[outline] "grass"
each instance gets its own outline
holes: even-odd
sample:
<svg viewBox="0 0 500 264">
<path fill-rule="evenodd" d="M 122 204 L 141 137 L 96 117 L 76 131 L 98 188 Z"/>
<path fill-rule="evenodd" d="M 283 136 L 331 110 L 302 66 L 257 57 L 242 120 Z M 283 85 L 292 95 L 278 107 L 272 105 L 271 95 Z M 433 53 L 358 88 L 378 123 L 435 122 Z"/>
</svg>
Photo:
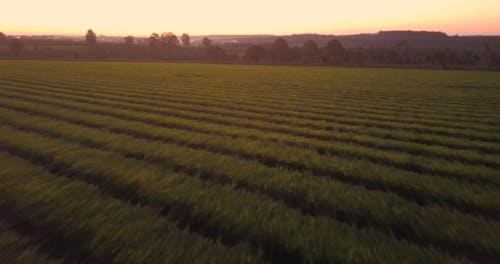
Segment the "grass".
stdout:
<svg viewBox="0 0 500 264">
<path fill-rule="evenodd" d="M 499 75 L 489 72 L 224 65 L 96 62 L 61 62 L 1 61 L 0 77 L 0 214 L 7 216 L 0 223 L 0 236 L 8 242 L 0 244 L 0 251 L 13 262 L 21 256 L 46 262 L 161 262 L 232 263 L 255 262 L 323 263 L 339 262 L 352 263 L 493 262 L 500 258 L 500 221 L 500 146 Z"/>
</svg>

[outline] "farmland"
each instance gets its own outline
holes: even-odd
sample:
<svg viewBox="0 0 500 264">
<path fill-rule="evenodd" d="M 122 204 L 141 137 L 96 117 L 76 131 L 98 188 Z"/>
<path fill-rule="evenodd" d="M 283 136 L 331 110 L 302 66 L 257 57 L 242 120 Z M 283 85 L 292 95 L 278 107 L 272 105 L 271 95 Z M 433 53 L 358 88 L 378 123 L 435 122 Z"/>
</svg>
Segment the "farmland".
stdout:
<svg viewBox="0 0 500 264">
<path fill-rule="evenodd" d="M 350 68 L 224 65 L 160 63 L 0 61 L 0 255 L 13 262 L 59 263 L 63 262 L 142 263 L 494 263 L 500 258 L 500 73 L 491 72 Z"/>
</svg>

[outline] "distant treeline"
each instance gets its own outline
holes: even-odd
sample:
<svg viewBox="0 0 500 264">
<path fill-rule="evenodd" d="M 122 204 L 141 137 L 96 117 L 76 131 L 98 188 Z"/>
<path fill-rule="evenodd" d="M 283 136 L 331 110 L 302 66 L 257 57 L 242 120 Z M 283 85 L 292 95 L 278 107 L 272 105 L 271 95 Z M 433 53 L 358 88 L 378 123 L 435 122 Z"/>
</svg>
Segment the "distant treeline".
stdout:
<svg viewBox="0 0 500 264">
<path fill-rule="evenodd" d="M 42 40 L 24 39 L 9 37 L 0 32 L 0 58 L 41 59 L 112 60 L 129 60 L 194 61 L 244 63 L 281 64 L 346 65 L 385 65 L 409 67 L 433 67 L 471 69 L 500 69 L 500 50 L 492 48 L 491 44 L 485 41 L 480 49 L 457 49 L 413 47 L 406 39 L 395 40 L 393 47 L 344 47 L 338 39 L 333 38 L 327 41 L 325 45 L 320 46 L 313 39 L 305 40 L 301 46 L 290 46 L 285 38 L 279 37 L 272 42 L 259 45 L 240 43 L 233 43 L 215 44 L 210 38 L 204 38 L 200 44 L 192 45 L 190 36 L 185 33 L 179 37 L 172 33 L 152 34 L 148 39 L 137 39 L 132 36 L 128 36 L 123 39 L 123 43 L 109 43 L 99 42 L 98 37 L 92 30 L 87 30 L 84 42 Z M 378 34 L 394 34 L 383 32 Z"/>
</svg>

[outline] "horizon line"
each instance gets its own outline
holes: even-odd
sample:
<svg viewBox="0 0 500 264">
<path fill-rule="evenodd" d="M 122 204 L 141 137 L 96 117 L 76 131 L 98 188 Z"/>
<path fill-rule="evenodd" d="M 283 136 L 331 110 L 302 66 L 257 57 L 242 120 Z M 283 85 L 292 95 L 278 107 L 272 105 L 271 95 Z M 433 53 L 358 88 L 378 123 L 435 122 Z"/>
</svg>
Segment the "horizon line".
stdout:
<svg viewBox="0 0 500 264">
<path fill-rule="evenodd" d="M 412 30 L 395 29 L 393 30 L 382 30 L 369 32 L 349 33 L 342 34 L 309 32 L 298 33 L 278 34 L 250 33 L 239 34 L 237 33 L 227 33 L 191 34 L 187 33 L 192 37 L 211 36 L 274 36 L 278 37 L 283 36 L 283 37 L 297 35 L 313 35 L 336 36 L 341 36 L 364 35 L 375 35 L 381 32 L 421 32 L 438 33 L 442 33 L 449 37 L 458 36 L 464 37 L 471 36 L 492 36 L 490 37 L 500 36 L 500 32 L 493 34 L 483 34 L 479 33 L 465 34 L 450 34 L 444 31 L 426 30 Z M 84 37 L 86 29 L 82 34 L 72 33 L 18 33 L 8 34 L 4 31 L 0 31 L 1 32 L 8 36 L 65 36 L 71 37 L 80 36 Z M 128 36 L 141 37 L 149 37 L 150 35 L 117 34 L 100 34 L 96 32 L 97 36 L 110 37 L 124 37 Z M 187 32 L 181 33 L 175 35 L 180 35 Z M 160 34 L 162 33 L 154 32 L 151 33 L 156 33 Z"/>
</svg>

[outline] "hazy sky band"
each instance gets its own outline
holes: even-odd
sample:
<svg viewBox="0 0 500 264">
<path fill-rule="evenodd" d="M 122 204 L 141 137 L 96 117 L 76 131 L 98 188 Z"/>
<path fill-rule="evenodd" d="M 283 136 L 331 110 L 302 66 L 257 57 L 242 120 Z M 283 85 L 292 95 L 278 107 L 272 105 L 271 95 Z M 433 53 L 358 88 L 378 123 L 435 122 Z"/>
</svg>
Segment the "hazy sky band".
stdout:
<svg viewBox="0 0 500 264">
<path fill-rule="evenodd" d="M 18 0 L 3 2 L 0 23 L 0 30 L 8 34 L 80 34 L 90 27 L 99 34 L 116 35 L 131 35 L 145 36 L 153 32 L 173 32 L 177 34 L 185 32 L 192 34 L 268 34 L 321 33 L 344 34 L 367 32 L 376 32 L 380 30 L 429 30 L 442 31 L 452 34 L 468 35 L 479 34 L 500 35 L 500 0 L 421 0 L 417 1 L 387 0 L 376 1 L 362 0 L 327 1 L 321 0 L 295 1 L 271 0 L 238 1 L 232 0 L 193 1 L 169 1 L 143 0 L 139 1 L 95 0 L 48 0 L 44 1 L 34 0 Z"/>
</svg>

